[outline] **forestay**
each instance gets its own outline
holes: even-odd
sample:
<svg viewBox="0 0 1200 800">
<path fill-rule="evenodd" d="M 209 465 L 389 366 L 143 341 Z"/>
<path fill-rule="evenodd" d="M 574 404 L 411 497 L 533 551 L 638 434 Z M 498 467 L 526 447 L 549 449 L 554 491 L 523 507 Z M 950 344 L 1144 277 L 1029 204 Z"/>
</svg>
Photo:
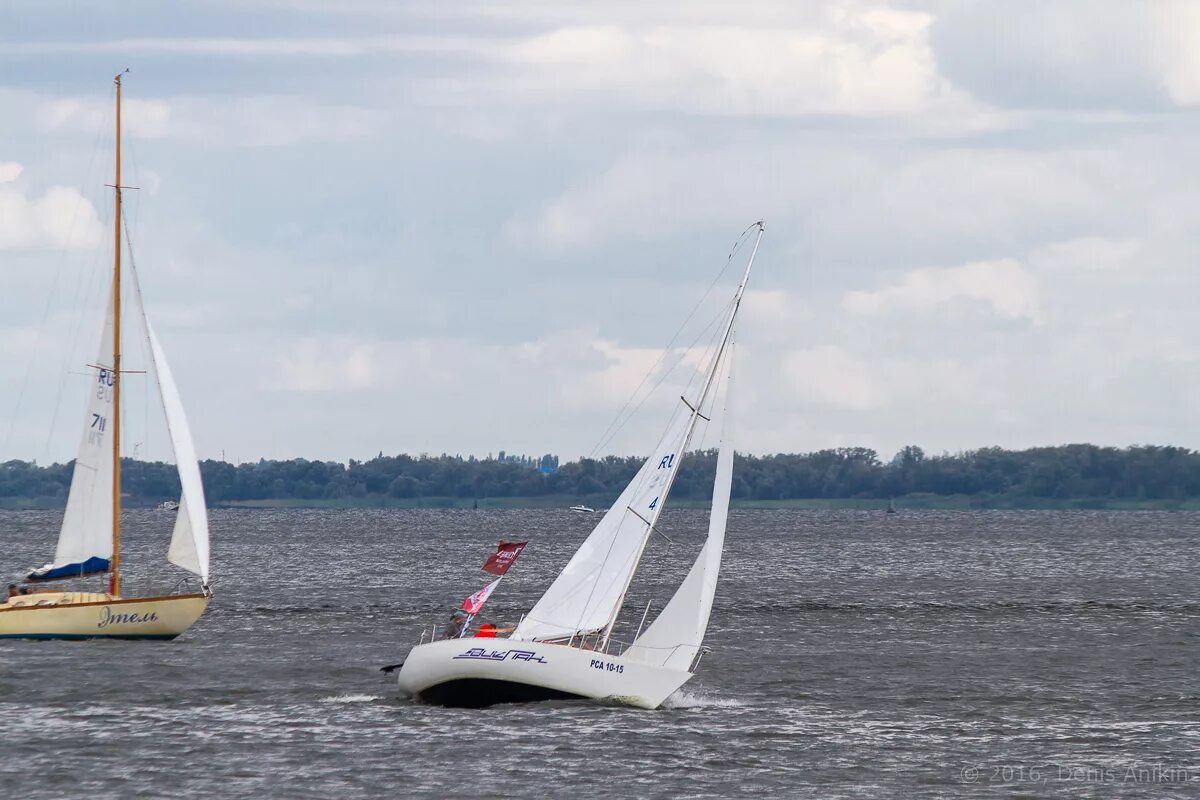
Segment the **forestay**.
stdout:
<svg viewBox="0 0 1200 800">
<path fill-rule="evenodd" d="M 632 659 L 680 670 L 688 669 L 699 650 L 707 630 L 720 569 L 729 507 L 734 457 L 732 407 L 733 350 L 731 337 L 730 347 L 726 351 L 710 426 L 720 429 L 720 440 L 707 538 L 696 560 L 682 583 L 661 613 L 622 656 Z"/>
</svg>

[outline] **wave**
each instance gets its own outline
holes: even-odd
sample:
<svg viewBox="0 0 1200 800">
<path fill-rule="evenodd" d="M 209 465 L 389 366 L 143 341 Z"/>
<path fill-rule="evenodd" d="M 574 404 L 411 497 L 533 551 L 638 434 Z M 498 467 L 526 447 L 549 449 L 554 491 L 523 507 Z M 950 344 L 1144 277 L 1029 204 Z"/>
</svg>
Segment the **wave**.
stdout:
<svg viewBox="0 0 1200 800">
<path fill-rule="evenodd" d="M 809 601 L 782 603 L 743 601 L 716 604 L 713 611 L 720 612 L 778 614 L 817 612 L 908 613 L 942 612 L 972 612 L 977 613 L 1000 612 L 1067 613 L 1093 612 L 1200 613 L 1200 603 L 1188 602 L 1171 603 L 1160 602 L 1083 600 L 1057 601 L 932 602 L 920 601 L 889 603 L 829 602 Z"/>
<path fill-rule="evenodd" d="M 722 708 L 740 708 L 749 706 L 745 701 L 735 698 L 710 695 L 706 693 L 678 690 L 667 698 L 662 704 L 662 708 L 667 709 Z"/>
<path fill-rule="evenodd" d="M 330 696 L 321 698 L 319 702 L 335 704 L 344 704 L 372 702 L 385 699 L 379 696 L 360 694 L 341 694 L 343 695 Z"/>
</svg>

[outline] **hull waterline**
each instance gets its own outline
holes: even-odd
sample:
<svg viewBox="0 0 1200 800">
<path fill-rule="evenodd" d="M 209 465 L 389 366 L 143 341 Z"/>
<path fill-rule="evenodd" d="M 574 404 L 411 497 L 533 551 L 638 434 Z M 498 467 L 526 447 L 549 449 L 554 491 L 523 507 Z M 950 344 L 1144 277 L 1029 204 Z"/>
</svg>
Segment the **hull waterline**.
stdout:
<svg viewBox="0 0 1200 800">
<path fill-rule="evenodd" d="M 693 673 L 626 660 L 618 656 L 556 644 L 488 638 L 466 638 L 440 641 L 413 647 L 399 672 L 398 683 L 402 692 L 420 701 L 440 705 L 462 707 L 483 707 L 500 703 L 563 699 L 586 699 L 654 709 L 690 679 Z"/>
<path fill-rule="evenodd" d="M 211 598 L 204 594 L 180 595 L 146 598 L 110 598 L 104 595 L 85 593 L 45 593 L 22 596 L 0 606 L 0 639 L 54 639 L 75 640 L 100 638 L 123 639 L 173 639 L 183 633 L 203 614 Z"/>
</svg>

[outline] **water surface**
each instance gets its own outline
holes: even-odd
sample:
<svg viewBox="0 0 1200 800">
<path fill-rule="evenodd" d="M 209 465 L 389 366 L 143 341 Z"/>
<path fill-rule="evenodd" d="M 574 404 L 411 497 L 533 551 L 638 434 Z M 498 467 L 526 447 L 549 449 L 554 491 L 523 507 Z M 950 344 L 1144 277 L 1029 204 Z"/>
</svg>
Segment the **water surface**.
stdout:
<svg viewBox="0 0 1200 800">
<path fill-rule="evenodd" d="M 696 678 L 662 710 L 650 712 L 580 703 L 535 704 L 474 711 L 425 707 L 403 700 L 378 666 L 399 661 L 419 634 L 486 581 L 478 567 L 498 538 L 530 538 L 531 544 L 488 607 L 493 622 L 514 622 L 532 603 L 598 518 L 561 511 L 214 511 L 215 602 L 186 636 L 170 643 L 0 641 L 0 790 L 26 798 L 234 797 L 349 798 L 385 797 L 956 797 L 961 796 L 1186 797 L 1200 789 L 1200 605 L 1197 601 L 1199 512 L 966 512 L 734 511 L 706 657 Z M 707 516 L 701 511 L 667 511 L 662 527 L 674 544 L 655 539 L 644 575 L 634 584 L 623 632 L 631 633 L 647 601 L 661 608 L 697 547 Z M 179 574 L 160 566 L 172 517 L 148 511 L 129 514 L 128 585 L 139 593 L 171 589 Z M 46 512 L 0 512 L 0 539 L 8 572 L 43 563 L 51 553 L 59 515 Z"/>
</svg>

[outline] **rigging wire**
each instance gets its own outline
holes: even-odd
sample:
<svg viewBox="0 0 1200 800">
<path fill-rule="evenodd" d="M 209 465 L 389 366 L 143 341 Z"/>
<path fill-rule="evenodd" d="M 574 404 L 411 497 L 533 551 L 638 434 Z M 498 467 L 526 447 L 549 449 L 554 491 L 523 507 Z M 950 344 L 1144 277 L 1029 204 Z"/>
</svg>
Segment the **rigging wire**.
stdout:
<svg viewBox="0 0 1200 800">
<path fill-rule="evenodd" d="M 80 345 L 85 320 L 84 307 L 92 305 L 92 300 L 99 290 L 98 285 L 103 282 L 104 270 L 94 267 L 104 257 L 97 250 L 97 255 L 92 260 L 93 267 L 85 273 L 91 280 L 79 280 L 71 308 L 70 318 L 72 321 L 68 339 L 69 344 L 64 350 L 59 371 L 60 377 L 43 452 L 48 456 L 57 425 L 68 376 L 75 373 L 70 369 L 70 364 L 76 355 Z M 107 223 L 110 217 L 106 215 L 102 220 Z"/>
<path fill-rule="evenodd" d="M 53 438 L 58 426 L 58 420 L 68 376 L 71 372 L 69 366 L 79 349 L 85 321 L 93 318 L 84 312 L 84 308 L 94 305 L 93 300 L 103 284 L 107 271 L 96 266 L 104 259 L 104 248 L 98 248 L 94 251 L 91 264 L 84 274 L 84 279 L 77 282 L 76 291 L 71 303 L 69 318 L 72 322 L 68 337 L 68 346 L 64 350 L 59 371 L 60 378 L 43 452 L 48 456 Z M 116 207 L 111 196 L 102 206 L 101 217 L 102 227 L 107 228 Z M 108 116 L 106 111 L 99 130 L 105 130 Z M 107 313 L 101 315 L 102 320 L 107 318 Z M 116 96 L 113 88 L 111 96 Z M 102 138 L 98 132 L 97 140 Z M 111 294 L 106 301 L 111 301 Z"/>
<path fill-rule="evenodd" d="M 686 347 L 677 348 L 675 361 L 666 369 L 662 371 L 658 379 L 629 412 L 624 420 L 618 425 L 594 448 L 593 452 L 606 446 L 641 409 L 674 372 L 706 335 L 710 335 L 710 342 L 714 342 L 720 331 L 719 323 L 728 315 L 724 312 L 714 317 Z M 702 371 L 696 370 L 692 374 L 685 387 L 685 392 L 691 388 Z M 661 361 L 671 351 L 664 351 Z"/>
<path fill-rule="evenodd" d="M 43 305 L 41 317 L 19 386 L 16 402 L 10 417 L 10 423 L 0 448 L 0 452 L 6 452 L 10 444 L 15 427 L 20 414 L 34 364 L 38 359 L 38 354 L 53 302 L 58 292 L 59 283 L 67 260 L 66 254 L 72 240 L 80 208 L 85 200 L 82 186 L 77 189 L 77 196 L 69 218 L 67 229 L 68 234 L 66 239 L 57 250 L 53 275 L 50 288 Z M 93 141 L 85 176 L 85 185 L 90 182 L 91 175 L 98 151 L 103 128 L 99 127 Z M 43 461 L 46 455 L 44 451 Z"/>
<path fill-rule="evenodd" d="M 750 231 L 756 228 L 758 223 L 747 227 L 734 243 L 727 257 L 726 262 L 666 345 L 657 359 L 643 377 L 637 386 L 606 428 L 596 445 L 591 449 L 586 457 L 590 459 L 623 429 L 670 373 L 677 367 L 683 356 L 679 358 L 671 368 L 665 372 L 630 412 L 630 407 L 647 382 L 672 351 L 674 344 L 726 273 L 735 256 L 746 241 Z"/>
</svg>

